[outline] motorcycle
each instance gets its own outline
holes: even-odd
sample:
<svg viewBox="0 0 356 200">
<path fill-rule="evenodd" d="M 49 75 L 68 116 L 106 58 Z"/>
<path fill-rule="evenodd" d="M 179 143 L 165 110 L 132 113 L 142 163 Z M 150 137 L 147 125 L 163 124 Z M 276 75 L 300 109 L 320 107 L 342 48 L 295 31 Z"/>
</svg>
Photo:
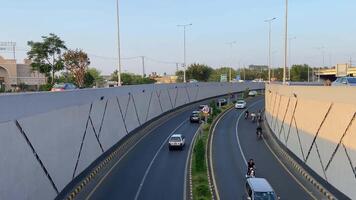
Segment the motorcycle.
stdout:
<svg viewBox="0 0 356 200">
<path fill-rule="evenodd" d="M 246 121 L 247 118 L 248 120 L 249 115 L 250 114 L 246 112 L 244 116 Z"/>
<path fill-rule="evenodd" d="M 250 169 L 249 167 L 247 174 L 246 173 L 246 178 L 254 178 L 255 176 L 255 168 L 251 167 Z"/>
<path fill-rule="evenodd" d="M 257 139 L 262 139 L 262 129 L 257 129 L 256 133 L 257 135 Z"/>
<path fill-rule="evenodd" d="M 251 113 L 251 120 L 253 123 L 256 122 L 256 114 L 255 113 Z"/>
</svg>

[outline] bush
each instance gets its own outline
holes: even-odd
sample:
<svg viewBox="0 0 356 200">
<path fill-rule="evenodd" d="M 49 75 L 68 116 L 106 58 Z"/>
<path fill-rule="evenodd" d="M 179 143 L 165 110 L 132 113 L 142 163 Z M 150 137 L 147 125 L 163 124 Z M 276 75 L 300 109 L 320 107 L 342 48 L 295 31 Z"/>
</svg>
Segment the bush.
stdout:
<svg viewBox="0 0 356 200">
<path fill-rule="evenodd" d="M 48 83 L 43 85 L 42 84 L 39 88 L 39 91 L 50 91 L 52 89 L 53 85 Z"/>
<path fill-rule="evenodd" d="M 205 147 L 204 142 L 202 138 L 199 138 L 197 141 L 196 145 L 194 149 L 195 154 L 195 169 L 197 172 L 201 172 L 205 170 Z"/>
<path fill-rule="evenodd" d="M 203 198 L 201 199 L 206 199 L 203 197 L 206 197 L 210 195 L 209 187 L 208 186 L 204 184 L 200 184 L 197 188 L 196 190 L 197 194 L 197 196 Z"/>
<path fill-rule="evenodd" d="M 249 88 L 246 88 L 243 94 L 243 97 L 246 98 L 247 98 L 250 90 Z"/>
</svg>

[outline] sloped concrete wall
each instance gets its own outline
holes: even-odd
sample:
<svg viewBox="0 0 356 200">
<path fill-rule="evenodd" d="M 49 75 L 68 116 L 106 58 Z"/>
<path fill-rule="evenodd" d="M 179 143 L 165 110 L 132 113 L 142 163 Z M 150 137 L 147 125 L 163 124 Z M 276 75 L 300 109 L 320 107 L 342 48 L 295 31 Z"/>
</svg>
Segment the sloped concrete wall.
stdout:
<svg viewBox="0 0 356 200">
<path fill-rule="evenodd" d="M 35 93 L 0 95 L 0 199 L 52 199 L 74 178 L 84 170 L 98 157 L 132 131 L 151 119 L 179 106 L 206 98 L 245 90 L 246 88 L 255 89 L 263 89 L 265 84 L 251 83 L 241 83 L 237 84 L 223 83 L 196 83 L 188 84 L 150 85 L 124 86 L 119 88 L 82 90 L 53 93 Z"/>
<path fill-rule="evenodd" d="M 279 140 L 301 160 L 314 170 L 317 174 L 352 199 L 356 199 L 356 125 L 355 121 L 356 113 L 356 87 L 350 87 L 294 86 L 274 85 L 272 84 L 266 86 L 265 100 L 266 104 L 266 117 L 269 125 Z"/>
</svg>

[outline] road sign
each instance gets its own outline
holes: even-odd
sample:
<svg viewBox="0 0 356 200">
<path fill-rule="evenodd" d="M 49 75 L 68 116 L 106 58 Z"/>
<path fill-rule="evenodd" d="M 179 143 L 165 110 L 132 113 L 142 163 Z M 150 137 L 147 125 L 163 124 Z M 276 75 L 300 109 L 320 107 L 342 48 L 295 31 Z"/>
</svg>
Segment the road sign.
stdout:
<svg viewBox="0 0 356 200">
<path fill-rule="evenodd" d="M 220 82 L 227 82 L 227 74 L 221 74 L 220 78 Z"/>
</svg>

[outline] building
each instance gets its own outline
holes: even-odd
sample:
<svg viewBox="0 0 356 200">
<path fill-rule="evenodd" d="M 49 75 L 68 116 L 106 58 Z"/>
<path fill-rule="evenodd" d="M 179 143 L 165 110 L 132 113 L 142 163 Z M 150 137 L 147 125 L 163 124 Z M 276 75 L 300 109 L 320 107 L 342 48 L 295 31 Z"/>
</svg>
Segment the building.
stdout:
<svg viewBox="0 0 356 200">
<path fill-rule="evenodd" d="M 23 64 L 18 64 L 15 59 L 6 59 L 0 56 L 0 90 L 14 90 L 20 85 L 25 84 L 28 88 L 30 90 L 36 90 L 38 89 L 40 85 L 46 84 L 47 81 L 45 76 L 39 72 L 33 71 L 30 65 L 30 60 L 25 59 Z"/>
</svg>

